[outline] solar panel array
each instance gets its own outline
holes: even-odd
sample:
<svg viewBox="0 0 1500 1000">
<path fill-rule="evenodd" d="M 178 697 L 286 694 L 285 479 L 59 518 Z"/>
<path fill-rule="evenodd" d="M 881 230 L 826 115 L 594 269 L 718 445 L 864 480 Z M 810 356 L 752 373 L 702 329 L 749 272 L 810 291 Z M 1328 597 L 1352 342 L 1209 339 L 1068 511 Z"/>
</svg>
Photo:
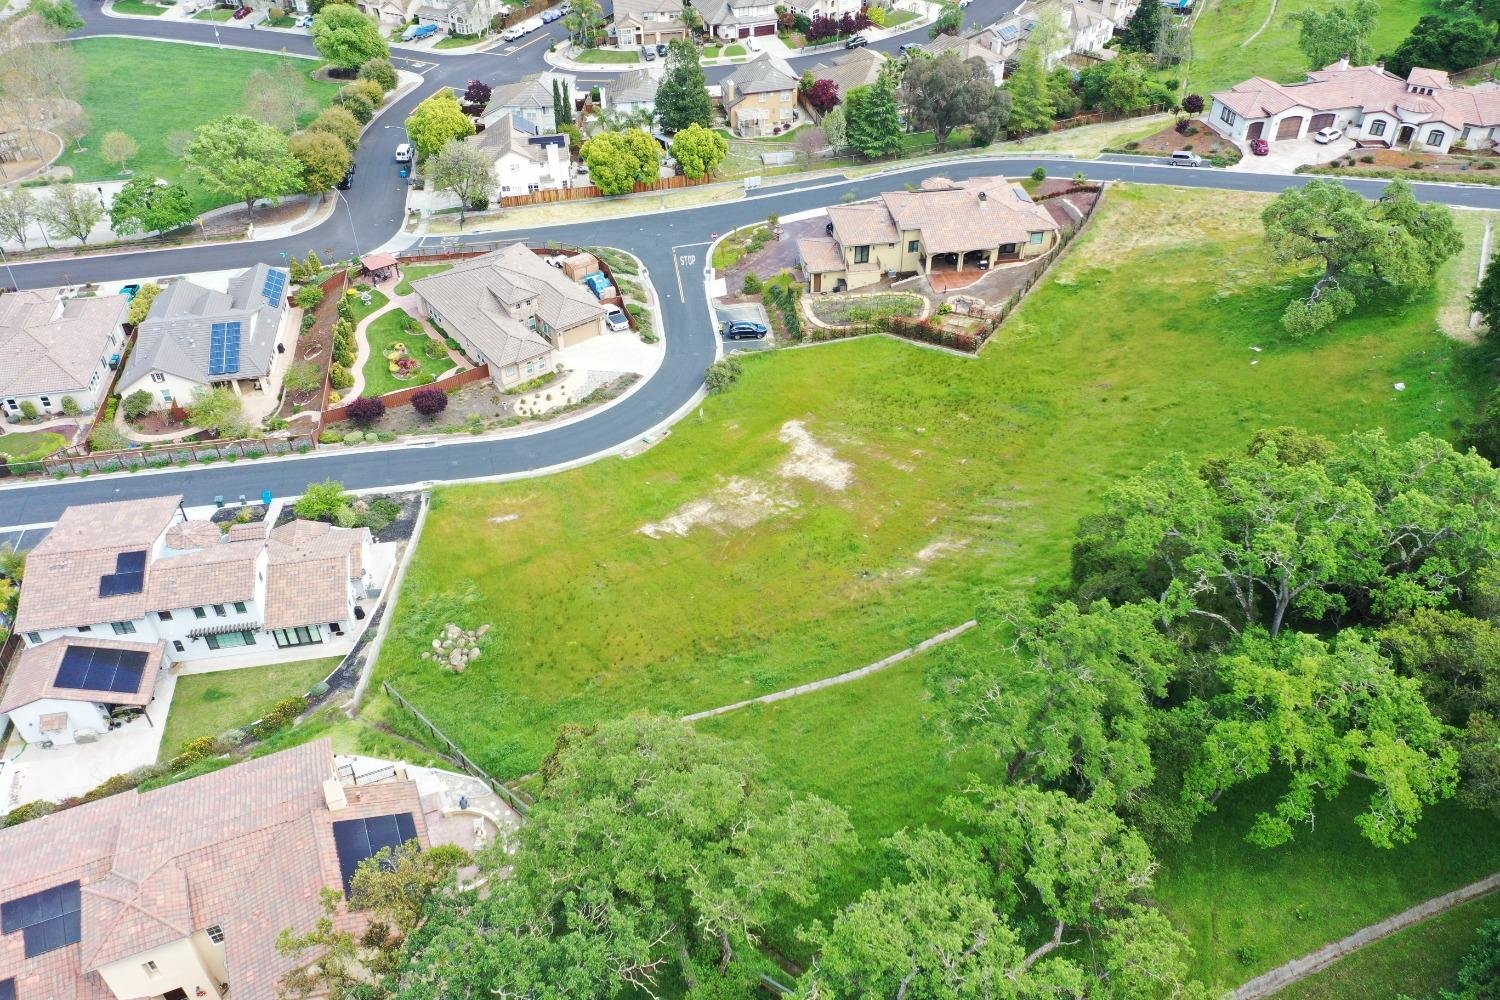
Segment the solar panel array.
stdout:
<svg viewBox="0 0 1500 1000">
<path fill-rule="evenodd" d="M 81 937 L 81 899 L 80 882 L 77 880 L 0 904 L 0 929 L 7 935 L 20 930 L 24 935 L 25 957 L 32 958 L 78 942 Z"/>
<path fill-rule="evenodd" d="M 355 873 L 360 863 L 388 846 L 393 849 L 416 836 L 415 824 L 410 812 L 376 817 L 334 822 L 333 831 L 346 897 L 350 894 Z"/>
<path fill-rule="evenodd" d="M 147 660 L 147 652 L 139 650 L 125 650 L 90 646 L 72 645 L 65 651 L 54 682 L 55 687 L 118 693 L 134 693 L 139 691 Z"/>
<path fill-rule="evenodd" d="M 0 980 L 0 1000 L 17 1000 L 16 988 L 14 978 Z"/>
<path fill-rule="evenodd" d="M 108 597 L 140 593 L 143 589 L 147 550 L 131 550 L 117 554 L 115 572 L 100 577 L 99 597 Z"/>
<path fill-rule="evenodd" d="M 999 33 L 1002 38 L 1007 41 L 1012 41 L 1018 36 L 1019 31 L 1014 25 L 1008 25 L 1000 28 Z"/>
<path fill-rule="evenodd" d="M 239 366 L 241 324 L 237 321 L 211 324 L 209 375 L 218 375 L 238 372 Z"/>
<path fill-rule="evenodd" d="M 284 272 L 272 269 L 268 273 L 263 288 L 262 294 L 271 306 L 279 306 L 285 288 L 286 276 Z"/>
</svg>

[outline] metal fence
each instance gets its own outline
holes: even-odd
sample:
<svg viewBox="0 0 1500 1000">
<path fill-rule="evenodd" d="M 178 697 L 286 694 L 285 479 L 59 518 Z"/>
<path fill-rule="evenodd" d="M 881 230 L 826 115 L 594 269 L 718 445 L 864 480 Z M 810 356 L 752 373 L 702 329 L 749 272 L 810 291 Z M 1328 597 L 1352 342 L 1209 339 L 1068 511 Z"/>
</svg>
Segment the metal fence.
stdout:
<svg viewBox="0 0 1500 1000">
<path fill-rule="evenodd" d="M 426 731 L 446 749 L 443 755 L 461 767 L 465 772 L 482 781 L 523 816 L 529 813 L 531 803 L 520 793 L 510 788 L 473 762 L 456 743 L 450 739 L 418 709 L 387 682 L 381 681 L 381 687 L 390 696 L 396 704 L 412 716 Z"/>
</svg>

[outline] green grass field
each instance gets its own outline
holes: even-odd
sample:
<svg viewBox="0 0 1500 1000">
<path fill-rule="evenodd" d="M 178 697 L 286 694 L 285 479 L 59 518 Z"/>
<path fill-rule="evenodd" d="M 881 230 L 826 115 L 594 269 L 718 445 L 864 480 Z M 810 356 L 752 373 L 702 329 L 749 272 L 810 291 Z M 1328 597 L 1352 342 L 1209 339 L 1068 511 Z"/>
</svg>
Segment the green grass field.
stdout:
<svg viewBox="0 0 1500 1000">
<path fill-rule="evenodd" d="M 203 736 L 216 736 L 232 728 L 242 727 L 262 717 L 282 699 L 303 694 L 333 671 L 340 661 L 339 657 L 325 658 L 182 676 L 178 679 L 161 745 L 160 759 L 165 760 L 177 754 L 185 742 Z"/>
<path fill-rule="evenodd" d="M 147 16 L 162 16 L 169 8 L 136 0 L 114 0 L 111 9 L 114 13 Z"/>
<path fill-rule="evenodd" d="M 423 265 L 409 265 L 401 267 L 402 280 L 395 285 L 394 292 L 398 295 L 408 295 L 412 293 L 411 282 L 431 275 L 445 272 L 453 267 L 452 262 L 443 264 Z"/>
<path fill-rule="evenodd" d="M 434 364 L 421 350 L 422 343 L 427 337 L 421 330 L 411 333 L 404 332 L 404 324 L 414 318 L 398 307 L 384 314 L 371 323 L 364 333 L 371 350 L 363 368 L 365 383 L 361 395 L 370 396 L 379 395 L 412 385 L 412 381 L 398 379 L 389 370 L 390 361 L 383 355 L 394 343 L 401 342 L 407 346 L 409 354 L 425 366 Z"/>
<path fill-rule="evenodd" d="M 1353 997 L 1363 1000 L 1396 1000 L 1399 996 L 1428 997 L 1439 988 L 1453 988 L 1460 960 L 1474 943 L 1476 929 L 1487 920 L 1500 918 L 1500 895 L 1491 895 L 1445 913 L 1369 946 L 1339 961 L 1336 965 L 1277 994 L 1278 1000 L 1342 1000 Z"/>
<path fill-rule="evenodd" d="M 1299 26 L 1287 17 L 1297 11 L 1325 5 L 1325 0 L 1203 0 L 1205 4 L 1193 30 L 1193 59 L 1187 90 L 1207 96 L 1212 90 L 1223 89 L 1256 75 L 1281 82 L 1301 81 L 1310 67 L 1297 44 Z M 1371 40 L 1376 54 L 1391 52 L 1421 16 L 1440 9 L 1436 0 L 1382 0 L 1380 18 Z M 1274 5 L 1276 11 L 1269 25 L 1248 45 L 1243 44 L 1264 24 Z"/>
<path fill-rule="evenodd" d="M 168 150 L 166 140 L 171 131 L 190 131 L 205 122 L 240 111 L 246 77 L 256 69 L 271 70 L 289 64 L 308 75 L 308 92 L 321 106 L 331 101 L 338 85 L 310 79 L 316 61 L 204 46 L 115 38 L 94 38 L 71 43 L 83 64 L 86 89 L 83 103 L 91 128 L 80 152 L 70 147 L 59 163 L 73 169 L 76 180 L 91 181 L 114 179 L 119 175 L 100 155 L 101 138 L 110 131 L 121 130 L 137 141 L 141 151 L 128 165 L 137 175 L 150 174 L 174 181 L 187 174 L 179 159 Z M 222 199 L 195 191 L 194 206 L 201 212 L 225 203 Z"/>
<path fill-rule="evenodd" d="M 468 48 L 478 44 L 485 39 L 481 35 L 446 35 L 433 46 L 434 49 L 440 50 Z"/>
<path fill-rule="evenodd" d="M 18 463 L 37 461 L 50 455 L 64 447 L 67 443 L 66 439 L 59 433 L 48 431 L 21 432 L 16 431 L 0 435 L 0 455 L 8 456 L 11 461 Z"/>
<path fill-rule="evenodd" d="M 389 300 L 385 293 L 373 288 L 369 290 L 370 302 L 367 306 L 358 295 L 350 297 L 356 326 L 362 320 L 385 306 Z"/>
<path fill-rule="evenodd" d="M 193 19 L 202 21 L 223 22 L 227 22 L 232 19 L 235 10 L 228 8 L 212 8 L 193 15 Z"/>
<path fill-rule="evenodd" d="M 597 48 L 588 50 L 575 57 L 575 61 L 582 63 L 613 64 L 635 63 L 641 61 L 637 50 L 624 50 Z"/>
</svg>

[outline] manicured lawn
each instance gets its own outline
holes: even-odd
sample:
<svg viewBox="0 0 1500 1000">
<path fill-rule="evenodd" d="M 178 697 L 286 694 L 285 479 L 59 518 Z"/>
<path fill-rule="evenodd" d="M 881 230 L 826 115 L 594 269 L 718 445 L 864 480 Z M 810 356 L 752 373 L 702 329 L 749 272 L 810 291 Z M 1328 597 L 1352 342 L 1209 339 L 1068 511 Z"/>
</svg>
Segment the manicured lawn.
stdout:
<svg viewBox="0 0 1500 1000">
<path fill-rule="evenodd" d="M 175 181 L 187 174 L 180 160 L 168 150 L 166 139 L 171 132 L 189 131 L 208 121 L 239 111 L 247 76 L 254 71 L 291 66 L 308 76 L 308 92 L 321 106 L 331 101 L 338 85 L 310 80 L 317 63 L 312 60 L 195 45 L 116 38 L 93 38 L 71 43 L 82 61 L 86 83 L 84 103 L 91 127 L 82 152 L 70 148 L 59 162 L 73 169 L 78 180 L 91 181 L 116 178 L 116 170 L 100 156 L 101 137 L 111 130 L 122 130 L 138 143 L 141 153 L 128 165 L 137 175 L 150 174 Z M 222 199 L 198 191 L 194 206 L 202 212 L 224 203 Z"/>
<path fill-rule="evenodd" d="M 227 8 L 212 8 L 193 15 L 193 19 L 202 21 L 227 22 L 233 18 L 234 10 Z"/>
<path fill-rule="evenodd" d="M 635 63 L 640 61 L 639 53 L 634 50 L 625 50 L 597 48 L 586 51 L 576 57 L 576 61 L 584 63 L 618 64 L 625 63 Z"/>
<path fill-rule="evenodd" d="M 390 361 L 384 356 L 394 343 L 400 342 L 406 345 L 411 356 L 426 366 L 432 364 L 421 349 L 423 341 L 428 338 L 420 328 L 408 333 L 404 327 L 408 321 L 417 321 L 402 309 L 394 309 L 378 318 L 366 329 L 365 334 L 370 346 L 370 353 L 363 368 L 365 382 L 362 394 L 366 396 L 378 395 L 413 385 L 412 381 L 398 379 L 389 370 Z"/>
<path fill-rule="evenodd" d="M 396 295 L 406 295 L 411 294 L 413 290 L 410 283 L 424 277 L 445 272 L 453 267 L 453 263 L 444 263 L 429 265 L 405 265 L 401 267 L 402 279 L 394 288 Z"/>
<path fill-rule="evenodd" d="M 1369 946 L 1339 961 L 1336 965 L 1277 994 L 1279 1000 L 1342 1000 L 1353 996 L 1362 1000 L 1394 1000 L 1399 996 L 1428 997 L 1439 988 L 1454 988 L 1459 961 L 1474 943 L 1477 927 L 1487 920 L 1500 918 L 1500 895 L 1491 895 L 1445 913 Z"/>
<path fill-rule="evenodd" d="M 160 759 L 168 759 L 177 754 L 185 742 L 203 736 L 216 736 L 230 729 L 242 727 L 262 717 L 281 700 L 303 694 L 333 671 L 339 662 L 339 656 L 184 676 L 178 679 L 161 746 Z"/>
<path fill-rule="evenodd" d="M 915 12 L 905 10 L 887 9 L 885 16 L 885 23 L 884 27 L 888 29 L 897 27 L 919 17 Z"/>
<path fill-rule="evenodd" d="M 18 463 L 38 461 L 56 452 L 66 445 L 66 440 L 61 434 L 49 431 L 19 432 L 14 431 L 0 435 L 0 455 L 8 456 L 11 462 Z"/>
<path fill-rule="evenodd" d="M 1193 30 L 1193 60 L 1187 90 L 1207 96 L 1212 90 L 1225 89 L 1255 75 L 1282 82 L 1299 82 L 1310 67 L 1297 44 L 1300 28 L 1288 16 L 1302 10 L 1325 5 L 1319 0 L 1202 0 L 1206 3 Z M 1421 16 L 1439 10 L 1438 0 L 1407 0 L 1381 3 L 1379 20 L 1370 40 L 1375 53 L 1386 53 L 1395 48 Z M 1275 4 L 1275 14 L 1270 24 L 1248 45 L 1242 44 L 1261 27 Z"/>
<path fill-rule="evenodd" d="M 434 49 L 451 49 L 472 47 L 483 40 L 483 36 L 477 35 L 446 35 L 433 46 Z"/>
<path fill-rule="evenodd" d="M 159 16 L 165 13 L 169 8 L 136 0 L 115 0 L 111 8 L 113 12 L 121 14 L 151 16 Z"/>
<path fill-rule="evenodd" d="M 388 303 L 389 299 L 381 290 L 371 288 L 369 292 L 370 302 L 367 306 L 358 294 L 350 297 L 356 325 L 365 318 L 382 308 Z"/>
</svg>

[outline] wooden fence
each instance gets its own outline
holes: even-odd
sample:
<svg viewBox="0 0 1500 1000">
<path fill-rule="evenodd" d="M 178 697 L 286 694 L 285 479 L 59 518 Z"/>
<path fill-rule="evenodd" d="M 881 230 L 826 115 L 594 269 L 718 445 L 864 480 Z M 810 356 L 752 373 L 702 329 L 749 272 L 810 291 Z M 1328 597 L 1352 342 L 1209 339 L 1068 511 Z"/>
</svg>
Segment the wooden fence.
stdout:
<svg viewBox="0 0 1500 1000">
<path fill-rule="evenodd" d="M 507 208 L 604 197 L 603 192 L 593 184 L 564 189 L 542 190 L 526 195 L 501 196 L 500 205 Z M 636 183 L 632 193 L 638 194 L 677 189 L 708 183 L 714 179 L 706 175 L 695 180 L 681 174 L 651 183 Z"/>
<path fill-rule="evenodd" d="M 454 762 L 470 775 L 482 781 L 523 816 L 529 813 L 530 803 L 521 794 L 505 785 L 471 760 L 466 754 L 418 709 L 387 682 L 381 681 L 381 687 L 390 696 L 396 704 L 408 713 L 435 739 L 445 748 L 442 755 Z"/>
<path fill-rule="evenodd" d="M 372 398 L 377 398 L 388 408 L 408 405 L 415 394 L 424 389 L 435 388 L 445 391 L 451 390 L 489 378 L 490 372 L 487 365 L 482 365 L 424 384 L 405 387 Z M 321 412 L 321 423 L 325 426 L 348 418 L 349 403 L 344 403 Z"/>
<path fill-rule="evenodd" d="M 317 443 L 313 435 L 291 435 L 287 437 L 192 442 L 186 441 L 149 444 L 126 450 L 94 452 L 86 455 L 67 455 L 44 459 L 40 463 L 43 473 L 56 474 L 100 473 L 225 460 L 254 459 L 269 455 L 279 456 L 310 451 Z"/>
</svg>

